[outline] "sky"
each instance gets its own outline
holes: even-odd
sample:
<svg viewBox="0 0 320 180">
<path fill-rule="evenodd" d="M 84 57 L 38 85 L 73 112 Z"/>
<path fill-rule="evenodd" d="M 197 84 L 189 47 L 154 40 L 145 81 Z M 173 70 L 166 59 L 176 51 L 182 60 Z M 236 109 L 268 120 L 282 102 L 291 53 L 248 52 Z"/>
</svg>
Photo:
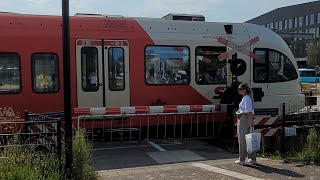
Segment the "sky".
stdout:
<svg viewBox="0 0 320 180">
<path fill-rule="evenodd" d="M 244 22 L 260 15 L 281 7 L 315 1 L 313 0 L 69 0 L 70 15 L 72 16 L 76 13 L 90 13 L 112 15 L 121 15 L 131 17 L 155 17 L 157 18 L 162 17 L 170 13 L 180 13 L 204 15 L 206 17 L 206 21 L 219 22 Z M 0 0 L 0 12 L 10 12 L 26 14 L 32 14 L 61 15 L 62 0 Z"/>
</svg>

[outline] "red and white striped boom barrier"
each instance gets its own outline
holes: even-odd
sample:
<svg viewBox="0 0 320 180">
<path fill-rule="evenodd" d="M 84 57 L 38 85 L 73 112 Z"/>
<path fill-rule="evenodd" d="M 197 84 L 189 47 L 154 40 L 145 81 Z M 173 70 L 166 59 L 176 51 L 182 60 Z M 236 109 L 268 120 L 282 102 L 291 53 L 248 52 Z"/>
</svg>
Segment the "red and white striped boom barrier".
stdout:
<svg viewBox="0 0 320 180">
<path fill-rule="evenodd" d="M 74 114 L 78 116 L 81 115 L 117 115 L 136 114 L 148 114 L 169 113 L 195 113 L 199 112 L 206 113 L 210 113 L 218 111 L 220 111 L 220 104 L 215 104 L 217 105 L 175 105 L 153 106 L 142 106 L 120 107 L 86 107 L 74 108 Z"/>
</svg>

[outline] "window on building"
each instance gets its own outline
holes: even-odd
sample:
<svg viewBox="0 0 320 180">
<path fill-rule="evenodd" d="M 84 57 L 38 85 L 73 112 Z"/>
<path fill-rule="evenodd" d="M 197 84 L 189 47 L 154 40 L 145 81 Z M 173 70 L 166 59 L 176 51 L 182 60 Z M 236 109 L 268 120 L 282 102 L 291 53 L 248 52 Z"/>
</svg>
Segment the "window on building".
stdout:
<svg viewBox="0 0 320 180">
<path fill-rule="evenodd" d="M 294 18 L 294 27 L 297 28 L 298 26 L 298 18 Z"/>
<path fill-rule="evenodd" d="M 146 83 L 149 85 L 154 85 L 169 84 L 173 85 L 184 84 L 190 84 L 190 51 L 188 47 L 184 46 L 147 46 L 145 50 L 145 71 Z"/>
<path fill-rule="evenodd" d="M 299 30 L 299 33 L 303 33 L 303 30 Z M 302 40 L 304 38 L 299 38 L 299 40 Z"/>
<path fill-rule="evenodd" d="M 309 22 L 309 16 L 307 14 L 305 17 L 305 25 L 307 26 Z"/>
<path fill-rule="evenodd" d="M 303 24 L 303 17 L 299 17 L 299 26 L 300 28 Z"/>
<path fill-rule="evenodd" d="M 270 29 L 273 30 L 274 28 L 274 23 L 270 23 Z"/>
<path fill-rule="evenodd" d="M 312 14 L 310 16 L 310 23 L 308 24 L 313 25 L 315 22 L 315 16 L 316 15 Z"/>
<path fill-rule="evenodd" d="M 259 56 L 259 59 L 255 60 L 254 63 L 254 82 L 258 83 L 262 83 L 271 82 L 271 83 L 276 82 L 288 81 L 293 80 L 298 78 L 298 76 L 295 68 L 290 59 L 281 53 L 277 51 L 269 49 L 257 49 L 253 51 Z"/>
<path fill-rule="evenodd" d="M 284 29 L 288 29 L 288 20 L 285 20 L 284 23 Z"/>
<path fill-rule="evenodd" d="M 99 90 L 99 86 L 98 81 L 99 83 L 98 66 L 98 52 L 97 48 L 93 47 L 83 47 L 81 50 L 81 60 L 82 80 L 82 87 L 83 91 L 88 92 L 94 92 Z"/>
<path fill-rule="evenodd" d="M 282 30 L 283 28 L 283 21 L 279 21 L 279 28 L 277 29 Z"/>
<path fill-rule="evenodd" d="M 316 30 L 316 36 L 315 34 L 316 38 L 319 38 L 320 36 L 319 37 L 320 31 L 319 27 L 317 27 Z"/>
<path fill-rule="evenodd" d="M 277 30 L 279 30 L 278 24 L 280 23 L 276 22 L 275 23 L 275 27 L 273 27 Z"/>
<path fill-rule="evenodd" d="M 33 91 L 39 93 L 48 93 L 57 92 L 59 89 L 59 77 L 58 62 L 58 58 L 56 54 L 50 53 L 35 53 L 33 54 L 32 55 L 32 77 Z"/>
<path fill-rule="evenodd" d="M 314 33 L 316 33 L 316 29 L 315 28 L 311 28 L 308 30 L 310 31 L 308 32 L 313 34 L 313 38 L 315 38 L 316 34 Z"/>
<path fill-rule="evenodd" d="M 266 28 L 270 29 L 268 28 L 270 27 L 269 24 L 266 24 Z"/>
<path fill-rule="evenodd" d="M 19 93 L 21 90 L 21 81 L 20 62 L 20 58 L 18 54 L 14 53 L 0 53 L 0 93 Z"/>
<path fill-rule="evenodd" d="M 317 13 L 317 23 L 320 24 L 320 13 Z"/>
<path fill-rule="evenodd" d="M 196 50 L 196 80 L 197 84 L 202 84 L 200 85 L 209 84 L 225 84 L 227 80 L 227 66 L 226 61 L 222 61 L 222 62 L 218 60 L 218 56 L 227 51 L 225 47 L 219 47 L 203 46 L 201 47 L 197 47 Z"/>
<path fill-rule="evenodd" d="M 124 56 L 124 49 L 122 48 L 117 47 L 115 48 L 109 48 L 108 51 L 109 56 L 108 60 L 109 76 L 109 89 L 112 91 L 121 91 L 125 89 L 125 75 Z"/>
<path fill-rule="evenodd" d="M 309 29 L 306 29 L 302 31 L 305 33 L 309 33 Z M 310 38 L 305 38 L 308 39 Z"/>
<path fill-rule="evenodd" d="M 291 19 L 289 19 L 289 23 L 288 26 L 290 30 L 293 26 L 293 20 Z"/>
</svg>

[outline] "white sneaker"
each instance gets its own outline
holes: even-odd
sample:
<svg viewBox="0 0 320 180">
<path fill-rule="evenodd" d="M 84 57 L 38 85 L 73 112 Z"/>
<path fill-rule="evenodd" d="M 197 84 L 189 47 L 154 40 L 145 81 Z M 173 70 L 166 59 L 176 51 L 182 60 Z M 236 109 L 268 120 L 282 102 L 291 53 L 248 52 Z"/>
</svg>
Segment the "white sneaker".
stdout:
<svg viewBox="0 0 320 180">
<path fill-rule="evenodd" d="M 235 163 L 241 165 L 245 165 L 245 161 L 236 160 Z"/>
<path fill-rule="evenodd" d="M 248 159 L 248 162 L 254 165 L 258 164 L 257 163 L 256 160 Z"/>
</svg>

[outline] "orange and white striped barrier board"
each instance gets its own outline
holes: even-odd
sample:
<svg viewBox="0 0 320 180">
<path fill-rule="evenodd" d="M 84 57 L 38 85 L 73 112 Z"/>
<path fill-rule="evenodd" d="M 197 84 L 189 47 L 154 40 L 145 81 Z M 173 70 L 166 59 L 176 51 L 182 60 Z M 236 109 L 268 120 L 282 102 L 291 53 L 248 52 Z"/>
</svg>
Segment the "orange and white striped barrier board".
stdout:
<svg viewBox="0 0 320 180">
<path fill-rule="evenodd" d="M 153 106 L 143 106 L 121 107 L 104 107 L 82 108 L 74 108 L 74 114 L 77 115 L 106 115 L 125 114 L 146 114 L 167 113 L 180 113 L 205 112 L 210 113 L 218 111 L 220 111 L 220 105 L 218 104 L 216 105 L 175 105 Z"/>
</svg>

